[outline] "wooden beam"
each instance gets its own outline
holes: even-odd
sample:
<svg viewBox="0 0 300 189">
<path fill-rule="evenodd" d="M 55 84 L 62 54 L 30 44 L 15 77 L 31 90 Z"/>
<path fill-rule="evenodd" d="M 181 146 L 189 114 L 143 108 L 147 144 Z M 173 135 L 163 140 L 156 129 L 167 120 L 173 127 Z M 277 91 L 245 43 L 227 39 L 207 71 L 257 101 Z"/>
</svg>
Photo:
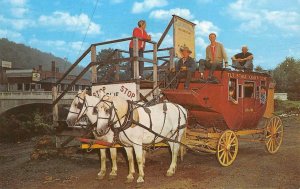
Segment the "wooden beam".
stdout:
<svg viewBox="0 0 300 189">
<path fill-rule="evenodd" d="M 157 48 L 159 48 L 162 42 L 169 31 L 169 30 L 173 24 L 174 22 L 174 16 L 173 16 L 169 23 L 167 27 L 163 33 L 157 44 Z"/>
<path fill-rule="evenodd" d="M 61 78 L 56 81 L 55 85 L 56 85 L 60 84 L 63 79 L 65 79 L 66 76 L 80 63 L 80 61 L 84 59 L 86 55 L 90 52 L 90 47 L 74 62 L 75 63 L 71 65 L 69 69 L 65 72 Z"/>
<path fill-rule="evenodd" d="M 97 81 L 97 67 L 95 64 L 93 67 L 92 65 L 92 70 L 91 79 L 92 83 L 96 83 Z M 96 58 L 96 47 L 97 46 L 93 45 L 91 47 L 91 62 L 95 62 L 97 61 Z"/>
</svg>

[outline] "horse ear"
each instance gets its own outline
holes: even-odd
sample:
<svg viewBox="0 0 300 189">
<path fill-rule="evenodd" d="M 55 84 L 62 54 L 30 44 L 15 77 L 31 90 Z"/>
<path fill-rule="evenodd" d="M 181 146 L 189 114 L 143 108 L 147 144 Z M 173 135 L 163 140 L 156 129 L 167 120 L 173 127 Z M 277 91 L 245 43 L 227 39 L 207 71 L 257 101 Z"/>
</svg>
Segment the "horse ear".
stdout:
<svg viewBox="0 0 300 189">
<path fill-rule="evenodd" d="M 97 107 L 94 107 L 93 109 L 93 113 L 95 116 L 98 112 Z"/>
</svg>

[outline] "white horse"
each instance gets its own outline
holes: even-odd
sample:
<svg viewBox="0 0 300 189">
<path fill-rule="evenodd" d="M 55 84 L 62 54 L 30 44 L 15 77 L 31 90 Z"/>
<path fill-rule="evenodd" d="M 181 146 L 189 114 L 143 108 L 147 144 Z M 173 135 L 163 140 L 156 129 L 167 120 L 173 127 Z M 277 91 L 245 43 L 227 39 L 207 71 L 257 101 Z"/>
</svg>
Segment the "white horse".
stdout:
<svg viewBox="0 0 300 189">
<path fill-rule="evenodd" d="M 86 95 L 86 90 L 82 91 L 80 90 L 73 101 L 69 110 L 69 113 L 67 117 L 67 122 L 69 126 L 74 125 L 78 121 L 79 121 L 82 116 L 87 115 L 87 116 L 92 124 L 95 124 L 97 120 L 97 114 L 94 113 L 94 107 L 98 104 L 104 93 L 101 93 L 99 97 L 92 96 Z M 131 147 L 125 147 L 129 163 L 129 174 L 127 178 L 127 182 L 132 182 L 134 178 L 133 176 L 134 172 L 133 151 Z M 109 175 L 109 179 L 114 179 L 117 175 L 117 163 L 116 159 L 117 155 L 117 151 L 116 148 L 110 148 L 110 152 L 112 161 L 112 169 Z M 102 133 L 93 132 L 94 136 L 98 140 L 109 142 L 113 142 L 113 133 L 110 129 Z M 101 166 L 100 171 L 98 174 L 98 179 L 104 179 L 106 172 L 106 149 L 100 149 L 101 157 Z"/>
<path fill-rule="evenodd" d="M 130 102 L 119 97 L 111 96 L 104 96 L 101 101 L 97 106 L 98 116 L 97 127 L 97 131 L 103 132 L 110 128 L 117 130 L 120 130 L 114 134 L 118 134 L 119 142 L 127 146 L 133 146 L 138 164 L 139 176 L 136 183 L 140 184 L 144 182 L 144 171 L 143 169 L 145 161 L 145 153 L 143 153 L 143 144 L 148 144 L 157 143 L 163 141 L 163 137 L 167 138 L 172 154 L 172 161 L 166 175 L 170 176 L 174 175 L 177 163 L 177 157 L 180 145 L 177 141 L 181 141 L 182 136 L 184 132 L 187 121 L 187 110 L 179 105 L 171 103 L 161 103 L 146 108 L 142 107 L 134 107 L 130 106 Z M 156 134 L 151 133 L 149 130 L 159 134 L 161 137 Z M 146 126 L 143 129 L 141 125 Z"/>
</svg>

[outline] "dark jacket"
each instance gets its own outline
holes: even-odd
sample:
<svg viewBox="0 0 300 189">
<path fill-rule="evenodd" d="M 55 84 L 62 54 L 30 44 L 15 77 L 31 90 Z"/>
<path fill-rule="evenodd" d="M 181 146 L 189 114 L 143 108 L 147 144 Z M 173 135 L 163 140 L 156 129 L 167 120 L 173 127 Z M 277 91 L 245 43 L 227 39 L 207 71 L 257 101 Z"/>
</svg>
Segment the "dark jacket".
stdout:
<svg viewBox="0 0 300 189">
<path fill-rule="evenodd" d="M 186 66 L 188 70 L 194 72 L 196 69 L 196 63 L 194 59 L 190 57 L 189 56 L 184 64 L 183 63 L 183 58 L 181 58 L 178 62 L 176 67 L 176 71 L 179 71 L 182 66 Z"/>
</svg>

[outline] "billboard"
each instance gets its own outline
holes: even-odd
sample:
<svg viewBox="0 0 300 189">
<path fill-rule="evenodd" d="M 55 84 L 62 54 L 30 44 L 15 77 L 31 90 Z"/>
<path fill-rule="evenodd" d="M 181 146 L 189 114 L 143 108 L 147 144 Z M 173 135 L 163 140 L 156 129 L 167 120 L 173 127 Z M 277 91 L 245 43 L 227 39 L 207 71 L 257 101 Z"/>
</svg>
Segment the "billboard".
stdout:
<svg viewBox="0 0 300 189">
<path fill-rule="evenodd" d="M 6 68 L 12 68 L 12 63 L 7 61 L 2 61 L 1 63 L 1 67 Z"/>
<path fill-rule="evenodd" d="M 195 24 L 189 21 L 175 15 L 173 15 L 173 38 L 174 42 L 175 56 L 179 58 L 181 57 L 180 51 L 180 47 L 185 46 L 187 46 L 192 52 L 191 57 L 194 58 L 195 58 Z"/>
</svg>

